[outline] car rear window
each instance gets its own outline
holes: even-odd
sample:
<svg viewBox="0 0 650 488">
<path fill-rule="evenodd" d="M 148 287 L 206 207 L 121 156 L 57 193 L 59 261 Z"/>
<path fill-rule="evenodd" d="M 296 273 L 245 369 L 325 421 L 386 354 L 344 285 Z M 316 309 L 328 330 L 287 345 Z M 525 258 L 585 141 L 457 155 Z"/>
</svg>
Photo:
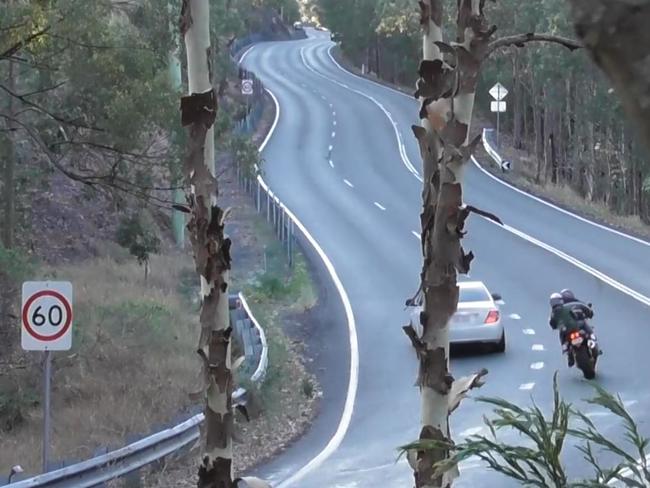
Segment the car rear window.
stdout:
<svg viewBox="0 0 650 488">
<path fill-rule="evenodd" d="M 491 298 L 484 288 L 480 287 L 461 287 L 460 290 L 459 302 L 476 302 L 489 301 Z"/>
</svg>

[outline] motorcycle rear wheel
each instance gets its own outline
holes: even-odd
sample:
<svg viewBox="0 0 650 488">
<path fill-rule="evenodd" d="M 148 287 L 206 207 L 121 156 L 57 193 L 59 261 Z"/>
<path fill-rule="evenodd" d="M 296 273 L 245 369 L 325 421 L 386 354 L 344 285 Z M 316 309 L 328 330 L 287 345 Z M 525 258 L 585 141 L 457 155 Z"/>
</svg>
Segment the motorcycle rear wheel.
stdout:
<svg viewBox="0 0 650 488">
<path fill-rule="evenodd" d="M 574 351 L 577 367 L 582 371 L 585 378 L 590 380 L 595 378 L 596 374 L 595 367 L 596 362 L 594 358 L 591 358 L 589 352 L 586 347 L 581 347 Z"/>
</svg>

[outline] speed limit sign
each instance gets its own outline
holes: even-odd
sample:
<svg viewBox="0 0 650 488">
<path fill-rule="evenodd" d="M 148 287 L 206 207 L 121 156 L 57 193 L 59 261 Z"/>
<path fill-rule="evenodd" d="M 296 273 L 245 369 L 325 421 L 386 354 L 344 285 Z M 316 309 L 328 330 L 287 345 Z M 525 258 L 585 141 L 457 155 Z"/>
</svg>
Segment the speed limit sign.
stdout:
<svg viewBox="0 0 650 488">
<path fill-rule="evenodd" d="M 24 282 L 22 290 L 22 309 L 21 313 L 22 323 L 21 343 L 24 350 L 42 351 L 70 350 L 71 346 L 73 313 L 72 308 L 72 284 L 68 282 Z"/>
</svg>

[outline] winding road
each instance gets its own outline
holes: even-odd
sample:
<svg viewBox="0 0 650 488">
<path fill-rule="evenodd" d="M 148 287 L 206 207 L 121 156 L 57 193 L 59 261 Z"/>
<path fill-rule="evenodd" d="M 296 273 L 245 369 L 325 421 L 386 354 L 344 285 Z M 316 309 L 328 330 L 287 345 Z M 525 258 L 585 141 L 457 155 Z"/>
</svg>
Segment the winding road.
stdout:
<svg viewBox="0 0 650 488">
<path fill-rule="evenodd" d="M 325 33 L 310 31 L 309 40 L 257 44 L 243 55 L 242 65 L 258 74 L 280 108 L 275 127 L 263 150 L 265 182 L 307 229 L 333 267 L 348 298 L 353 320 L 332 320 L 331 329 L 318 331 L 329 357 L 324 376 L 323 414 L 318 417 L 311 431 L 258 473 L 278 487 L 334 488 L 409 487 L 410 469 L 403 460 L 396 462 L 398 446 L 418 437 L 419 391 L 413 386 L 417 367 L 414 351 L 400 327 L 408 320 L 403 301 L 417 289 L 420 267 L 419 222 L 421 181 L 419 149 L 409 127 L 417 121 L 418 103 L 412 98 L 345 71 L 330 54 L 333 44 Z M 507 226 L 502 227 L 474 215 L 469 221 L 464 247 L 476 254 L 470 278 L 483 280 L 491 290 L 502 294 L 508 346 L 505 354 L 464 354 L 452 358 L 452 373 L 458 377 L 486 366 L 490 375 L 480 394 L 504 397 L 522 406 L 532 399 L 545 410 L 552 404 L 552 375 L 557 369 L 562 393 L 589 413 L 593 409 L 580 401 L 593 391 L 577 369 L 568 369 L 559 349 L 557 334 L 547 326 L 549 293 L 570 286 L 582 299 L 594 302 L 596 330 L 605 353 L 599 364 L 599 384 L 620 395 L 633 415 L 642 422 L 650 420 L 650 384 L 643 362 L 650 344 L 650 244 L 582 219 L 503 184 L 475 164 L 467 167 L 464 201 L 499 215 Z M 482 414 L 489 413 L 484 406 L 468 398 L 451 419 L 454 439 L 482 431 Z M 454 486 L 518 486 L 471 460 L 462 465 L 460 481 Z M 622 439 L 621 427 L 613 418 L 599 413 L 594 419 L 611 440 Z M 586 474 L 580 452 L 569 446 L 565 460 L 571 471 Z"/>
</svg>

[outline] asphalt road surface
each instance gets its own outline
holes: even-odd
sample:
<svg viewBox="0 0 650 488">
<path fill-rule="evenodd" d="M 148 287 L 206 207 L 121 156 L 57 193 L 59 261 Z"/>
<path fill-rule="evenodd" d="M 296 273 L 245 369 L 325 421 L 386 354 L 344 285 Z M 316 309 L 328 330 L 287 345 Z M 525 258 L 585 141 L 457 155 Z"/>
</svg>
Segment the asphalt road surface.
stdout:
<svg viewBox="0 0 650 488">
<path fill-rule="evenodd" d="M 409 487 L 412 476 L 405 461 L 396 462 L 398 446 L 418 437 L 419 396 L 414 384 L 417 366 L 413 349 L 401 329 L 408 317 L 403 302 L 417 289 L 420 266 L 419 223 L 421 181 L 419 150 L 409 127 L 417 121 L 418 104 L 414 99 L 344 71 L 329 54 L 332 44 L 324 33 L 312 32 L 308 40 L 259 44 L 244 54 L 242 65 L 256 73 L 276 98 L 281 110 L 276 127 L 263 151 L 264 178 L 270 187 L 305 226 L 333 264 L 352 305 L 358 342 L 358 389 L 348 392 L 351 353 L 345 325 L 332 324 L 332 331 L 320 331 L 321 338 L 331 336 L 324 411 L 308 434 L 258 472 L 276 486 L 317 487 Z M 476 254 L 469 279 L 482 279 L 492 291 L 501 293 L 508 346 L 505 354 L 488 354 L 469 349 L 452 358 L 452 371 L 456 378 L 486 366 L 490 373 L 481 395 L 500 396 L 523 406 L 533 400 L 545 410 L 552 404 L 552 374 L 558 369 L 562 394 L 583 408 L 614 441 L 623 437 L 619 423 L 580 401 L 593 391 L 577 369 L 568 370 L 555 333 L 548 327 L 548 295 L 567 286 L 594 305 L 596 333 L 605 352 L 599 363 L 598 383 L 621 396 L 648 435 L 650 431 L 644 424 L 650 416 L 650 381 L 646 373 L 650 330 L 650 245 L 586 222 L 505 186 L 473 164 L 466 171 L 464 201 L 499 215 L 508 227 L 501 227 L 476 216 L 470 217 L 464 247 Z M 455 439 L 481 431 L 486 407 L 469 398 L 452 417 L 452 432 Z M 470 460 L 463 465 L 457 486 L 518 486 Z M 565 460 L 571 472 L 586 474 L 586 464 L 577 450 L 568 446 Z M 350 423 L 340 422 L 346 398 L 355 400 Z M 297 480 L 288 478 L 323 453 Z M 341 442 L 330 441 L 336 433 L 343 438 Z"/>
</svg>

